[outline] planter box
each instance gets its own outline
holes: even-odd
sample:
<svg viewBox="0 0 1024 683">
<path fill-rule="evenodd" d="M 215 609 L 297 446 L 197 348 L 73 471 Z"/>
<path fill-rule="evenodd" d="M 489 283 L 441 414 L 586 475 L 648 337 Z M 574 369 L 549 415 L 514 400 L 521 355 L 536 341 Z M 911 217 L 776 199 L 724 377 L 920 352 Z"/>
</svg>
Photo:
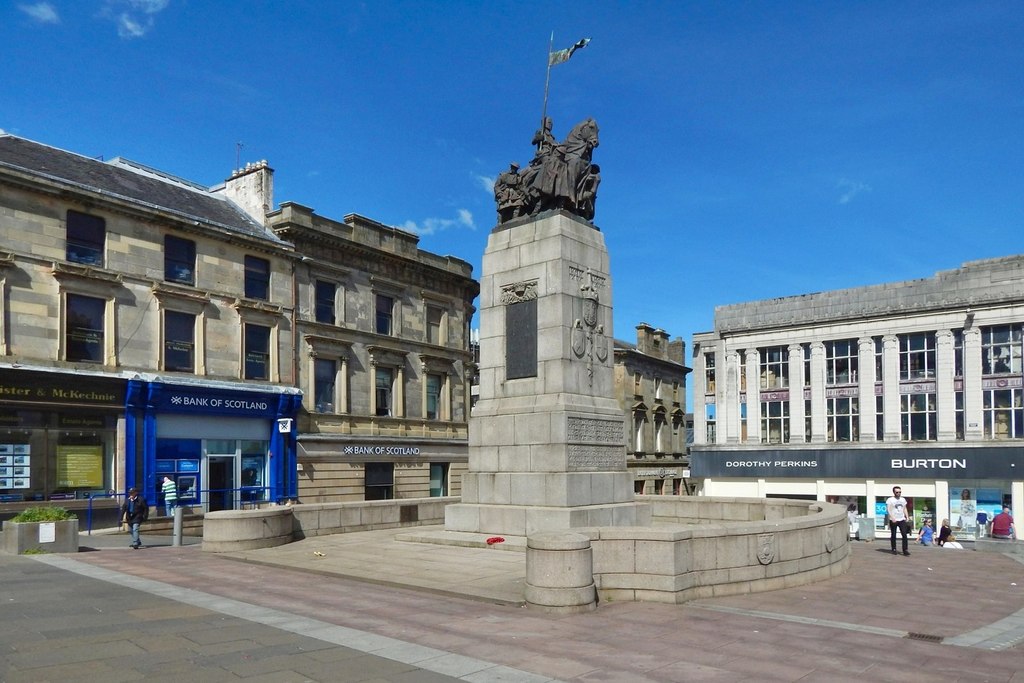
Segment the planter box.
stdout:
<svg viewBox="0 0 1024 683">
<path fill-rule="evenodd" d="M 4 551 L 11 554 L 22 554 L 30 550 L 38 550 L 51 553 L 73 553 L 79 550 L 78 518 L 55 522 L 39 522 L 17 523 L 6 520 L 3 525 Z"/>
</svg>

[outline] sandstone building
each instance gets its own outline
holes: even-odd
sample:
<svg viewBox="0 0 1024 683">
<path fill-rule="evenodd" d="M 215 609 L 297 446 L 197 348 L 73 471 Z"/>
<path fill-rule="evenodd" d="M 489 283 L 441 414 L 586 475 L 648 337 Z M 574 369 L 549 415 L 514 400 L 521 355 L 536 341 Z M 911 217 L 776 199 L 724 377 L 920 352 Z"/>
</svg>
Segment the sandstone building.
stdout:
<svg viewBox="0 0 1024 683">
<path fill-rule="evenodd" d="M 688 493 L 687 479 L 686 376 L 691 370 L 685 366 L 685 343 L 680 339 L 670 340 L 666 332 L 641 322 L 637 327 L 637 343 L 633 345 L 616 339 L 614 348 L 615 388 L 618 400 L 624 411 L 627 428 L 626 453 L 628 469 L 632 473 L 636 494 L 679 495 Z"/>
<path fill-rule="evenodd" d="M 125 159 L 102 161 L 0 133 L 0 514 L 40 500 L 63 500 L 68 507 L 85 507 L 84 498 L 137 486 L 155 503 L 157 478 L 170 475 L 187 503 L 206 509 L 238 507 L 254 500 L 351 498 L 449 494 L 451 476 L 465 460 L 467 331 L 476 289 L 467 263 L 417 250 L 415 236 L 353 215 L 334 223 L 292 203 L 273 209 L 273 171 L 263 162 L 238 170 L 219 187 L 208 188 Z"/>
</svg>

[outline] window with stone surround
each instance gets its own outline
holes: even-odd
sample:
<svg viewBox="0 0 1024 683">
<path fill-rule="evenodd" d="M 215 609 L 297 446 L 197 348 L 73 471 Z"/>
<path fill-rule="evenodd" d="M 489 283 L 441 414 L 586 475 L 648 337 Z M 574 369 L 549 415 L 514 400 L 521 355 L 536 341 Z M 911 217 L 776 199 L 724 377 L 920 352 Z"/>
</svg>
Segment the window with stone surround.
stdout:
<svg viewBox="0 0 1024 683">
<path fill-rule="evenodd" d="M 824 342 L 826 370 L 826 385 L 844 385 L 856 383 L 858 374 L 858 359 L 859 347 L 856 338 L 843 340 L 829 341 Z"/>
<path fill-rule="evenodd" d="M 1021 324 L 981 327 L 982 347 L 982 375 L 998 375 L 1013 374 L 1020 375 L 1022 367 L 1022 343 L 1024 326 Z"/>
<path fill-rule="evenodd" d="M 196 245 L 194 241 L 167 234 L 164 238 L 164 266 L 165 272 L 164 277 L 166 281 L 189 285 L 195 285 L 196 251 Z"/>
<path fill-rule="evenodd" d="M 394 305 L 395 301 L 392 297 L 378 293 L 375 297 L 375 332 L 378 334 L 392 336 L 393 330 Z"/>
<path fill-rule="evenodd" d="M 243 336 L 244 346 L 243 350 L 244 368 L 243 378 L 255 380 L 269 380 L 271 371 L 271 355 L 270 351 L 271 327 L 250 323 L 245 323 Z"/>
<path fill-rule="evenodd" d="M 857 397 L 834 397 L 826 399 L 827 430 L 827 442 L 847 442 L 859 440 L 859 401 Z"/>
<path fill-rule="evenodd" d="M 66 297 L 65 340 L 65 357 L 67 361 L 104 364 L 106 356 L 105 324 L 107 301 L 103 299 L 76 294 L 68 293 Z"/>
<path fill-rule="evenodd" d="M 964 364 L 964 332 L 961 328 L 953 331 L 954 347 L 954 377 L 963 378 Z"/>
<path fill-rule="evenodd" d="M 789 401 L 761 401 L 761 443 L 786 443 L 790 442 L 789 423 Z"/>
<path fill-rule="evenodd" d="M 394 404 L 393 406 L 395 373 L 393 368 L 377 366 L 374 373 L 375 383 L 375 416 L 394 416 Z"/>
<path fill-rule="evenodd" d="M 1024 389 L 1017 388 L 983 390 L 983 414 L 985 438 L 999 440 L 1024 438 L 1024 393 Z"/>
<path fill-rule="evenodd" d="M 712 403 L 705 404 L 705 433 L 706 443 L 711 444 L 716 443 L 716 404 Z"/>
<path fill-rule="evenodd" d="M 195 340 L 196 318 L 194 314 L 165 309 L 163 330 L 164 336 L 163 351 L 164 349 L 163 370 L 195 373 Z"/>
<path fill-rule="evenodd" d="M 269 300 L 270 282 L 270 263 L 267 259 L 246 255 L 244 259 L 245 274 L 244 279 L 244 293 L 247 298 L 265 301 Z"/>
<path fill-rule="evenodd" d="M 314 309 L 315 321 L 331 325 L 336 324 L 337 318 L 336 307 L 337 289 L 337 285 L 333 282 L 322 280 L 316 280 L 314 287 Z"/>
<path fill-rule="evenodd" d="M 907 441 L 932 441 L 937 439 L 937 428 L 936 397 L 935 393 L 912 393 L 900 395 L 901 427 L 901 439 Z"/>
<path fill-rule="evenodd" d="M 426 339 L 427 343 L 440 346 L 443 342 L 443 326 L 445 314 L 443 307 L 428 304 L 426 307 Z"/>
<path fill-rule="evenodd" d="M 100 217 L 71 210 L 67 210 L 66 219 L 66 261 L 87 265 L 103 267 L 104 263 L 105 231 L 105 220 Z"/>
<path fill-rule="evenodd" d="M 314 408 L 316 413 L 336 413 L 337 363 L 334 359 L 316 358 L 314 362 Z"/>
<path fill-rule="evenodd" d="M 761 389 L 768 390 L 787 388 L 789 384 L 789 378 L 788 347 L 782 346 L 760 348 L 760 381 Z"/>
<path fill-rule="evenodd" d="M 704 390 L 706 394 L 714 394 L 716 390 L 716 360 L 715 353 L 706 353 L 704 356 L 704 369 L 705 385 Z"/>
<path fill-rule="evenodd" d="M 425 417 L 429 420 L 439 420 L 444 419 L 444 415 L 442 398 L 446 377 L 440 373 L 427 373 L 425 380 Z"/>
<path fill-rule="evenodd" d="M 899 360 L 900 380 L 905 381 L 918 381 L 926 379 L 934 379 L 936 375 L 936 338 L 934 332 L 922 332 L 920 333 L 904 334 L 898 335 L 899 347 Z"/>
</svg>

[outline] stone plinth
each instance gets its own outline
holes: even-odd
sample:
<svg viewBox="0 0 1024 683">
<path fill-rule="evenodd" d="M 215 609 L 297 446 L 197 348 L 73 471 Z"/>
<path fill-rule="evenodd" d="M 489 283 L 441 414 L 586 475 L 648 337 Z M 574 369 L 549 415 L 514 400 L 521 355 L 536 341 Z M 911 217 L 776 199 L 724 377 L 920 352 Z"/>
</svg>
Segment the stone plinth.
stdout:
<svg viewBox="0 0 1024 683">
<path fill-rule="evenodd" d="M 481 286 L 480 395 L 470 420 L 468 473 L 463 476 L 462 503 L 446 508 L 445 525 L 451 531 L 515 535 L 593 526 L 645 525 L 651 521 L 649 508 L 634 501 L 632 480 L 625 463 L 625 425 L 623 413 L 614 396 L 612 312 L 612 293 L 608 252 L 601 232 L 588 222 L 564 212 L 553 212 L 506 223 L 491 233 L 483 260 Z"/>
</svg>

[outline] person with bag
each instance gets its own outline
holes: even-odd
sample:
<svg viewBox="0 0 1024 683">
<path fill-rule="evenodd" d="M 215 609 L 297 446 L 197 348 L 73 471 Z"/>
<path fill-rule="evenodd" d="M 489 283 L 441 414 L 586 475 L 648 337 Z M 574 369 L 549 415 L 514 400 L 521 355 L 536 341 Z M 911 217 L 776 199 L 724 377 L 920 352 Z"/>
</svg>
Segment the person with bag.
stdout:
<svg viewBox="0 0 1024 683">
<path fill-rule="evenodd" d="M 892 554 L 897 554 L 896 543 L 896 533 L 898 528 L 902 538 L 902 551 L 904 556 L 910 556 L 908 540 L 910 526 L 909 521 L 908 503 L 901 493 L 901 487 L 895 485 L 892 490 L 894 494 L 886 500 L 887 517 L 889 521 L 891 550 Z"/>
<path fill-rule="evenodd" d="M 141 496 L 136 488 L 133 487 L 128 490 L 128 496 L 123 504 L 121 508 L 121 515 L 124 523 L 128 525 L 131 533 L 131 541 L 130 548 L 137 549 L 141 547 L 141 540 L 139 534 L 140 525 L 148 519 L 148 505 L 145 499 Z"/>
</svg>

